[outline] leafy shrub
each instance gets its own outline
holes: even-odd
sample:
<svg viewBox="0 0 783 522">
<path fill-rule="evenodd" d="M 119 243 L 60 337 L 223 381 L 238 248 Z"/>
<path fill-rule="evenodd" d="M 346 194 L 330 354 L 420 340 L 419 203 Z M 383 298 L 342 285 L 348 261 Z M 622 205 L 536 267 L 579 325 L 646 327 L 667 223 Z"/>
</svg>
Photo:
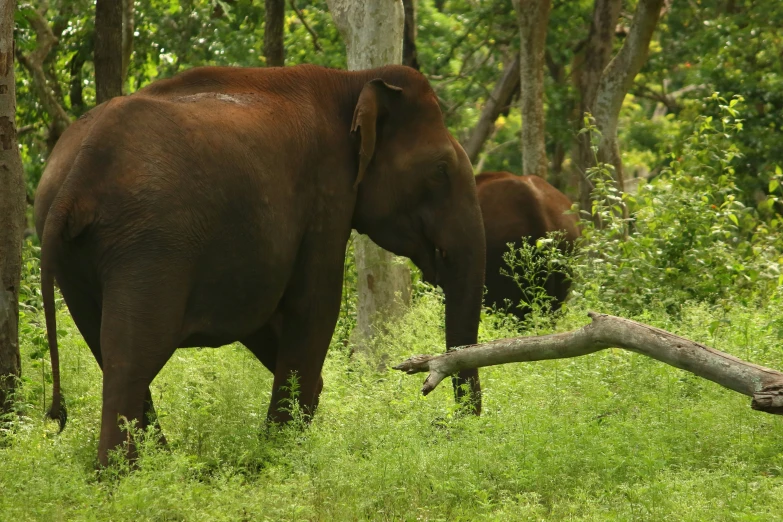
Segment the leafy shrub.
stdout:
<svg viewBox="0 0 783 522">
<path fill-rule="evenodd" d="M 574 259 L 572 252 L 563 245 L 564 235 L 562 231 L 549 232 L 546 237 L 533 241 L 527 238 L 518 247 L 509 242 L 509 250 L 502 256 L 509 269 L 501 269 L 501 274 L 512 279 L 522 292 L 522 302 L 509 304 L 528 312 L 525 322 L 535 330 L 548 321 L 548 317 L 553 310 L 555 298 L 548 293 L 547 287 L 554 277 L 560 276 L 570 279 L 573 271 Z"/>
<path fill-rule="evenodd" d="M 633 314 L 653 304 L 660 305 L 674 313 L 684 301 L 725 302 L 729 299 L 742 299 L 770 295 L 780 283 L 781 255 L 780 218 L 765 221 L 763 214 L 772 214 L 777 199 L 773 197 L 763 204 L 761 211 L 744 205 L 736 181 L 734 161 L 741 156 L 732 140 L 743 128 L 739 115 L 742 99 L 739 95 L 728 101 L 715 94 L 708 100 L 717 105 L 723 116 L 718 120 L 710 116 L 699 116 L 690 135 L 678 146 L 670 164 L 657 179 L 641 187 L 637 195 L 621 194 L 614 184 L 611 168 L 600 164 L 587 173 L 595 184 L 589 218 L 581 221 L 583 235 L 578 266 L 579 294 L 593 300 L 610 303 Z M 630 219 L 622 218 L 622 204 L 630 209 Z M 770 189 L 778 190 L 777 177 L 770 185 Z M 595 142 L 595 129 L 588 126 L 585 130 L 591 133 Z"/>
</svg>

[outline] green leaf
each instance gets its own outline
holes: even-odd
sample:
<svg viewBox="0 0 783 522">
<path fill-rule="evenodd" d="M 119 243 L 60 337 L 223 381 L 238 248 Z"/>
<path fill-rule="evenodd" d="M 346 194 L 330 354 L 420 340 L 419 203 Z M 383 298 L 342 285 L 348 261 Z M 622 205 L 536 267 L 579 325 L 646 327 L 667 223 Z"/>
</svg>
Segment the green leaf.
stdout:
<svg viewBox="0 0 783 522">
<path fill-rule="evenodd" d="M 779 181 L 776 179 L 774 179 L 769 182 L 769 193 L 773 193 L 780 185 Z"/>
<path fill-rule="evenodd" d="M 731 221 L 737 226 L 739 226 L 738 218 L 733 214 L 729 214 L 728 216 Z"/>
</svg>

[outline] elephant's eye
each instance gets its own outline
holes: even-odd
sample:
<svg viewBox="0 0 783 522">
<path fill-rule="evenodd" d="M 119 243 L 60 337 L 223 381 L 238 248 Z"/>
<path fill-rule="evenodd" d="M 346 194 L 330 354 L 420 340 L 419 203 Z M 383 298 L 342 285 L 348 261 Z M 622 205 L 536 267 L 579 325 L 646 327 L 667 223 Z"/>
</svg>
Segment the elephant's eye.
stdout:
<svg viewBox="0 0 783 522">
<path fill-rule="evenodd" d="M 446 183 L 448 182 L 448 170 L 447 166 L 445 162 L 440 162 L 437 166 L 436 179 L 439 184 Z"/>
<path fill-rule="evenodd" d="M 428 194 L 428 198 L 437 197 L 441 197 L 447 194 L 449 185 L 448 167 L 445 162 L 439 162 L 436 167 L 435 171 L 430 174 L 427 178 Z"/>
</svg>

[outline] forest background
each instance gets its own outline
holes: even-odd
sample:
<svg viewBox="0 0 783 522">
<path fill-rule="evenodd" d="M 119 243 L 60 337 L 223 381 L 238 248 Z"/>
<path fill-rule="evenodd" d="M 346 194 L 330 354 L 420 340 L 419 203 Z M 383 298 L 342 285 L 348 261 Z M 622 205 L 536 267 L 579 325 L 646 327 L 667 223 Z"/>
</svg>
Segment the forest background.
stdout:
<svg viewBox="0 0 783 522">
<path fill-rule="evenodd" d="M 355 323 L 355 277 L 348 263 L 343 309 L 326 367 L 324 400 L 311 428 L 258 437 L 270 377 L 239 346 L 218 350 L 180 350 L 153 385 L 172 451 L 146 446 L 136 472 L 109 471 L 96 475 L 92 467 L 100 405 L 100 373 L 62 304 L 60 311 L 64 384 L 72 397 L 70 426 L 61 435 L 41 418 L 51 377 L 42 325 L 38 276 L 38 239 L 31 233 L 24 250 L 21 331 L 23 373 L 18 410 L 0 445 L 0 519 L 403 519 L 748 520 L 783 517 L 783 448 L 777 436 L 780 420 L 749 411 L 744 400 L 714 385 L 633 354 L 611 351 L 580 358 L 483 370 L 487 413 L 477 420 L 459 415 L 446 388 L 424 400 L 418 396 L 419 379 L 392 374 L 348 353 L 349 335 Z M 597 1 L 552 1 L 547 28 L 544 76 L 545 143 L 548 180 L 576 200 L 585 175 L 595 187 L 584 224 L 585 245 L 577 257 L 555 260 L 573 267 L 575 286 L 565 310 L 549 315 L 544 300 L 523 324 L 499 311 L 485 311 L 481 339 L 568 330 L 586 323 L 590 308 L 641 320 L 767 366 L 783 368 L 781 196 L 783 156 L 783 3 L 776 0 L 696 0 L 664 3 L 646 61 L 623 101 L 617 128 L 627 190 L 620 194 L 606 165 L 580 170 L 577 148 L 585 121 L 580 110 L 580 76 Z M 17 127 L 30 203 L 50 150 L 68 123 L 96 105 L 93 55 L 95 10 L 91 0 L 21 3 L 16 13 Z M 448 127 L 464 145 L 473 138 L 492 93 L 519 56 L 519 23 L 511 0 L 420 0 L 415 3 L 415 54 L 410 55 L 439 95 Z M 127 35 L 125 94 L 191 66 L 208 65 L 264 66 L 265 6 L 257 0 L 138 0 L 131 3 L 133 27 Z M 324 1 L 290 0 L 283 11 L 284 64 L 310 63 L 345 68 L 345 47 Z M 373 341 L 389 362 L 443 347 L 441 293 L 418 282 L 409 308 Z M 521 175 L 519 85 L 514 85 L 474 158 L 475 171 L 507 170 Z M 629 35 L 637 2 L 623 1 L 609 42 L 615 53 Z M 518 274 L 529 268 L 530 258 L 521 250 L 509 259 Z"/>
</svg>

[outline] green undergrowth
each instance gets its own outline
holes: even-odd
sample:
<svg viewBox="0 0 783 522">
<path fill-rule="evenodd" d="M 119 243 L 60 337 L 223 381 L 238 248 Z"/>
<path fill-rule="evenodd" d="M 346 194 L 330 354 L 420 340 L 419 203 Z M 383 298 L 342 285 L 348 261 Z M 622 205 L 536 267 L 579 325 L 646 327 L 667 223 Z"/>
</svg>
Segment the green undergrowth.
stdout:
<svg viewBox="0 0 783 522">
<path fill-rule="evenodd" d="M 485 413 L 479 418 L 458 414 L 447 380 L 426 399 L 419 392 L 424 375 L 408 376 L 349 355 L 336 340 L 325 367 L 325 387 L 318 413 L 309 428 L 264 429 L 262 422 L 270 395 L 271 376 L 242 346 L 179 350 L 154 382 L 153 391 L 169 446 L 166 450 L 148 441 L 142 446 L 138 469 L 128 473 L 121 464 L 101 474 L 94 472 L 99 426 L 101 382 L 99 369 L 66 311 L 59 312 L 63 384 L 69 408 L 69 424 L 60 435 L 54 423 L 42 421 L 43 399 L 50 400 L 50 383 L 43 395 L 42 374 L 49 375 L 48 361 L 36 359 L 36 343 L 23 339 L 24 379 L 19 399 L 22 416 L 0 439 L 0 520 L 205 520 L 773 520 L 783 518 L 783 424 L 780 418 L 752 411 L 747 398 L 653 360 L 620 350 L 608 350 L 581 358 L 501 366 L 482 370 Z M 695 303 L 682 305 L 676 320 L 663 310 L 649 309 L 635 318 L 761 364 L 783 369 L 781 300 L 773 297 L 763 305 L 731 308 Z M 392 364 L 411 355 L 443 350 L 442 300 L 436 292 L 421 291 L 406 316 L 380 337 L 375 348 L 384 350 Z M 534 321 L 536 334 L 574 329 L 587 323 L 586 308 L 575 301 L 554 321 Z M 518 335 L 520 325 L 510 318 L 486 312 L 480 334 L 483 340 Z"/>
</svg>

